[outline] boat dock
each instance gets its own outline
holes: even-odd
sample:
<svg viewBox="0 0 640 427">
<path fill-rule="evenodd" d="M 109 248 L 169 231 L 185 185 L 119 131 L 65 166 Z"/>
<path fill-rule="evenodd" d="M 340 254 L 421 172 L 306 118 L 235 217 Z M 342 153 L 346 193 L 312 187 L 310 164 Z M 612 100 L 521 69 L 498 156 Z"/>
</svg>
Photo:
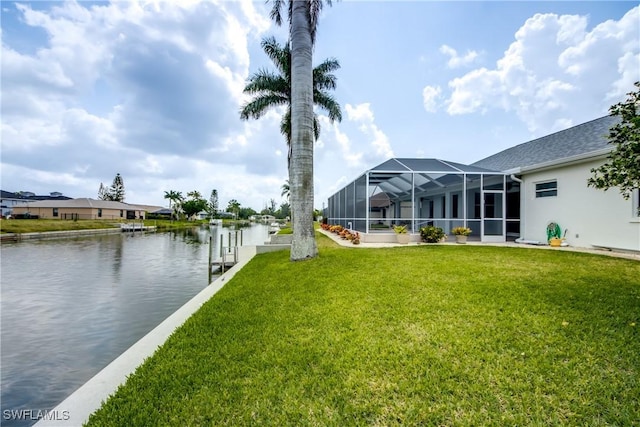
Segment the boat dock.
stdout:
<svg viewBox="0 0 640 427">
<path fill-rule="evenodd" d="M 238 246 L 234 246 L 232 247 L 221 247 L 221 257 L 212 261 L 210 257 L 210 274 L 221 274 L 235 265 L 238 261 Z M 210 255 L 211 258 L 211 252 Z"/>
<path fill-rule="evenodd" d="M 142 223 L 121 223 L 120 226 L 122 232 L 151 231 L 155 230 L 157 228 L 154 226 L 146 226 Z"/>
</svg>

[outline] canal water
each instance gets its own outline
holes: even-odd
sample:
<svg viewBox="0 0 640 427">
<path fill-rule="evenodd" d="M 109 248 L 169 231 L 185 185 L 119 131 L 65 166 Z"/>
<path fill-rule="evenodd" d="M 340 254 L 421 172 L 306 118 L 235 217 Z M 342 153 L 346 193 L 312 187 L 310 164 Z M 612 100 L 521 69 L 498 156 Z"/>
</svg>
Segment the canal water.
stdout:
<svg viewBox="0 0 640 427">
<path fill-rule="evenodd" d="M 215 257 L 219 256 L 220 240 L 227 246 L 230 232 L 232 245 L 238 232 L 218 226 L 157 233 L 125 233 L 89 237 L 3 243 L 0 248 L 1 319 L 1 426 L 28 426 L 34 424 L 37 411 L 50 410 L 185 303 L 208 285 L 209 236 L 213 237 L 211 248 Z M 268 226 L 256 224 L 242 230 L 243 245 L 263 244 L 268 235 Z"/>
</svg>

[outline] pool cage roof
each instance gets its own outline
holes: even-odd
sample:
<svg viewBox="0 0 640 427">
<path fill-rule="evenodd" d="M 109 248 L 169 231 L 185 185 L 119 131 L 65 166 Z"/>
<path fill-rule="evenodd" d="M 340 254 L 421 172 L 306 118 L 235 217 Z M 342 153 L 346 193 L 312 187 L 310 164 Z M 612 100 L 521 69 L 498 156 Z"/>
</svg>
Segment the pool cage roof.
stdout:
<svg viewBox="0 0 640 427">
<path fill-rule="evenodd" d="M 365 172 L 360 178 L 369 175 L 369 185 L 378 188 L 374 193 L 384 192 L 392 199 L 403 200 L 411 198 L 412 190 L 423 191 L 445 187 L 452 181 L 456 179 L 454 175 L 473 174 L 485 174 L 500 175 L 504 173 L 479 167 L 431 158 L 392 158 Z M 407 177 L 407 173 L 414 175 L 414 183 Z"/>
</svg>

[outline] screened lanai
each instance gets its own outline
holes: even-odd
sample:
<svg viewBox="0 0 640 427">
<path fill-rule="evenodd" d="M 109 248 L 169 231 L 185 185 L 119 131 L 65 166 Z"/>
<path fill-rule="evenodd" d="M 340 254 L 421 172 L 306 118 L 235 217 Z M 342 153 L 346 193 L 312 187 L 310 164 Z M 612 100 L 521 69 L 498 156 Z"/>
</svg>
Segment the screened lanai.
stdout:
<svg viewBox="0 0 640 427">
<path fill-rule="evenodd" d="M 453 227 L 464 226 L 471 228 L 471 236 L 477 240 L 499 242 L 519 236 L 520 190 L 519 181 L 502 172 L 435 159 L 393 158 L 369 170 L 329 198 L 326 213 L 328 223 L 337 224 L 369 235 L 380 233 L 393 234 L 393 225 L 406 225 L 410 233 L 419 233 L 420 228 L 429 225 L 441 227 L 448 235 Z"/>
</svg>

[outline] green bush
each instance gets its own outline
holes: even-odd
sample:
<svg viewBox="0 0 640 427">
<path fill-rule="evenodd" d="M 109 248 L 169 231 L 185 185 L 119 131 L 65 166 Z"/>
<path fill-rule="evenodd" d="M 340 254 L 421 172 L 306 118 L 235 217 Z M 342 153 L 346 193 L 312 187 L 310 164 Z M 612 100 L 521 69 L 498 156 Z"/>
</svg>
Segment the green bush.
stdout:
<svg viewBox="0 0 640 427">
<path fill-rule="evenodd" d="M 437 243 L 444 239 L 447 237 L 442 228 L 433 226 L 426 226 L 421 228 L 420 227 L 420 232 L 421 238 L 424 242 L 429 243 Z"/>
</svg>

